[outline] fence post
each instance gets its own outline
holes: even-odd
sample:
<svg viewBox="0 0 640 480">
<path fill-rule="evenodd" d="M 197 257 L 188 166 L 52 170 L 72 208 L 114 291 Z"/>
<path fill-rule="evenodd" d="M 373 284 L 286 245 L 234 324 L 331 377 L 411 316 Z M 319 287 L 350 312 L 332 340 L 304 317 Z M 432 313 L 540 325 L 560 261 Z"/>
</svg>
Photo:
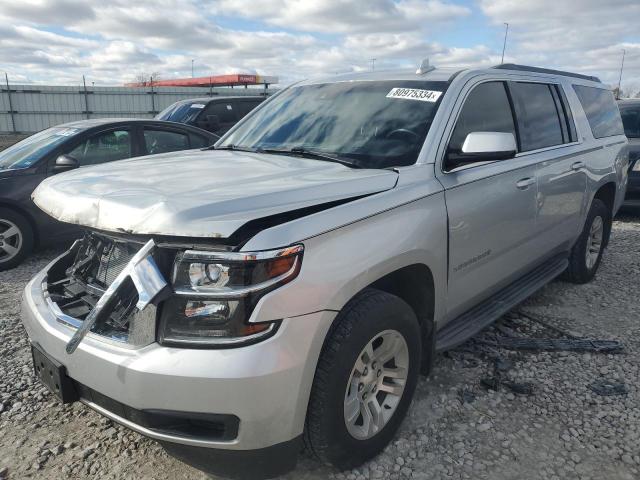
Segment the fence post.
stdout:
<svg viewBox="0 0 640 480">
<path fill-rule="evenodd" d="M 87 90 L 86 83 L 85 75 L 83 75 L 84 98 L 85 102 L 85 114 L 87 119 L 89 119 L 90 118 L 88 102 L 88 94 Z"/>
<path fill-rule="evenodd" d="M 153 83 L 153 76 L 150 77 L 151 95 L 151 112 L 154 117 L 156 113 L 155 104 L 154 92 Z"/>
<path fill-rule="evenodd" d="M 11 92 L 9 84 L 8 77 L 7 73 L 5 71 L 5 78 L 7 89 L 9 107 L 9 111 L 11 119 L 12 125 L 12 129 L 13 133 L 16 133 L 16 127 L 14 113 L 12 103 Z"/>
</svg>

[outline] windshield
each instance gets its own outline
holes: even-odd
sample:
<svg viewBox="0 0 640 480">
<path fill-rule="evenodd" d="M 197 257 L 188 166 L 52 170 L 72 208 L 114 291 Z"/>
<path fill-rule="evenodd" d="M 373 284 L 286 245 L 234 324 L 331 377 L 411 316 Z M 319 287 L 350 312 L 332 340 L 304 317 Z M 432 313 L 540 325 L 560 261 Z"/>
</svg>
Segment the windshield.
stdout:
<svg viewBox="0 0 640 480">
<path fill-rule="evenodd" d="M 54 149 L 59 145 L 66 141 L 69 137 L 78 133 L 82 129 L 59 127 L 55 127 L 43 131 L 33 135 L 10 147 L 0 152 L 0 170 L 21 169 L 29 168 Z"/>
<path fill-rule="evenodd" d="M 629 138 L 640 138 L 640 105 L 633 107 L 621 107 L 620 111 L 622 120 L 624 127 L 625 135 Z"/>
<path fill-rule="evenodd" d="M 179 102 L 173 104 L 158 114 L 155 118 L 158 120 L 169 121 L 187 124 L 192 124 L 205 107 L 205 103 L 191 102 Z"/>
<path fill-rule="evenodd" d="M 258 150 L 308 151 L 332 155 L 362 168 L 384 168 L 409 165 L 415 163 L 446 86 L 446 82 L 404 81 L 357 81 L 307 85 L 290 88 L 275 97 L 238 126 L 217 148 L 231 148 Z"/>
</svg>

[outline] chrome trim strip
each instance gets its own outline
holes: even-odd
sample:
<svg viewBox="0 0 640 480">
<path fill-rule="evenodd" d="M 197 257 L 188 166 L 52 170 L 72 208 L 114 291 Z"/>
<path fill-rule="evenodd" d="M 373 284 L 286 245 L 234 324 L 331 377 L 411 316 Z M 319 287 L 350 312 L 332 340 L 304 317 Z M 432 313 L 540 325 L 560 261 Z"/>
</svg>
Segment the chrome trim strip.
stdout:
<svg viewBox="0 0 640 480">
<path fill-rule="evenodd" d="M 301 253 L 304 249 L 303 245 L 295 245 L 280 249 L 255 252 L 213 252 L 197 250 L 186 250 L 181 258 L 184 260 L 216 260 L 245 262 L 248 261 L 259 261 L 288 256 Z"/>
<path fill-rule="evenodd" d="M 228 448 L 238 444 L 238 440 L 226 441 L 217 441 L 203 440 L 187 437 L 183 437 L 157 432 L 137 424 L 131 421 L 119 416 L 108 410 L 88 400 L 80 398 L 80 401 L 102 415 L 134 431 L 152 439 L 176 443 L 193 446 L 209 448 Z"/>
<path fill-rule="evenodd" d="M 286 272 L 265 282 L 251 286 L 235 288 L 213 288 L 209 289 L 202 287 L 198 287 L 198 289 L 185 287 L 176 288 L 174 292 L 177 296 L 195 298 L 204 298 L 213 300 L 218 299 L 224 299 L 245 297 L 251 293 L 257 293 L 274 286 L 291 276 L 298 267 L 299 262 L 299 258 L 296 258 L 291 268 Z"/>
<path fill-rule="evenodd" d="M 279 324 L 280 323 L 271 322 L 266 330 L 251 335 L 240 337 L 211 337 L 207 339 L 197 340 L 199 339 L 177 339 L 169 338 L 163 339 L 163 344 L 170 346 L 192 346 L 194 347 L 199 346 L 208 347 L 231 346 L 249 343 L 264 337 L 268 337 L 272 335 Z"/>
</svg>

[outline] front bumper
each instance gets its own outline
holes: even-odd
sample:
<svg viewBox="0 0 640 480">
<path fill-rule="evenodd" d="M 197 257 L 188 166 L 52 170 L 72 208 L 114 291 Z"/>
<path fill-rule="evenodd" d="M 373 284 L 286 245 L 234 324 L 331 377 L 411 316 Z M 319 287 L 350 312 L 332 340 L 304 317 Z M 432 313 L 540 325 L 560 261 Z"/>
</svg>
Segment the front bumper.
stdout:
<svg viewBox="0 0 640 480">
<path fill-rule="evenodd" d="M 184 459 L 189 446 L 195 452 L 204 450 L 203 458 L 210 458 L 215 449 L 224 450 L 224 458 L 236 458 L 244 453 L 262 455 L 267 452 L 286 450 L 296 449 L 303 430 L 309 393 L 322 343 L 336 312 L 326 311 L 284 319 L 277 333 L 261 343 L 235 349 L 216 350 L 169 348 L 154 343 L 140 349 L 107 341 L 102 337 L 89 333 L 72 355 L 66 354 L 65 347 L 75 330 L 67 324 L 60 323 L 47 304 L 45 287 L 47 268 L 28 283 L 23 294 L 22 319 L 30 340 L 36 343 L 51 357 L 65 366 L 69 376 L 78 383 L 121 404 L 140 411 L 155 410 L 236 416 L 239 420 L 238 434 L 234 439 L 216 440 L 189 435 L 170 434 L 147 428 L 85 397 L 82 401 L 106 416 L 144 435 L 158 440 L 177 456 Z"/>
</svg>

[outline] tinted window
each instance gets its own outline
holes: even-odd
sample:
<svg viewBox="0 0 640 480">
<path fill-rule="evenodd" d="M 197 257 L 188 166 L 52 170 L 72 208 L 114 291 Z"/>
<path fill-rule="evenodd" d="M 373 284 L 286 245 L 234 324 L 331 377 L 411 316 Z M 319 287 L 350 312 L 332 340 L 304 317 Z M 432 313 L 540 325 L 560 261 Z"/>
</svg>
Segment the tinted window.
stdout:
<svg viewBox="0 0 640 480">
<path fill-rule="evenodd" d="M 278 149 L 282 155 L 298 156 L 292 149 L 309 150 L 336 157 L 340 160 L 369 168 L 381 168 L 411 164 L 415 163 L 446 87 L 445 82 L 395 80 L 391 81 L 358 81 L 302 85 L 289 88 L 278 95 L 240 124 L 235 130 L 219 147 L 231 145 L 251 149 Z"/>
<path fill-rule="evenodd" d="M 214 115 L 218 116 L 218 121 L 222 124 L 234 123 L 236 121 L 236 117 L 233 102 L 216 102 L 208 106 L 206 112 L 207 115 Z"/>
<path fill-rule="evenodd" d="M 625 135 L 630 138 L 640 138 L 640 105 L 636 106 L 630 107 L 621 106 L 620 110 L 622 121 L 623 122 Z"/>
<path fill-rule="evenodd" d="M 551 85 L 536 83 L 515 83 L 509 85 L 513 96 L 519 128 L 521 147 L 522 152 L 563 144 L 563 133 L 559 113 L 551 89 Z"/>
<path fill-rule="evenodd" d="M 240 101 L 236 103 L 238 111 L 238 117 L 241 118 L 245 116 L 262 102 L 262 100 L 253 100 L 251 101 Z"/>
<path fill-rule="evenodd" d="M 129 131 L 125 130 L 115 130 L 97 134 L 90 137 L 71 151 L 69 155 L 78 160 L 79 164 L 83 166 L 99 164 L 127 158 L 131 157 L 131 140 Z"/>
<path fill-rule="evenodd" d="M 188 136 L 186 134 L 170 131 L 145 128 L 144 133 L 144 138 L 146 149 L 148 154 L 156 154 L 189 149 L 190 147 Z"/>
<path fill-rule="evenodd" d="M 475 87 L 467 98 L 458 119 L 449 144 L 449 152 L 458 154 L 462 152 L 462 146 L 468 134 L 474 132 L 502 132 L 515 134 L 513 118 L 509 102 L 503 82 L 488 82 Z"/>
<path fill-rule="evenodd" d="M 608 90 L 599 88 L 574 85 L 573 87 L 577 95 L 584 110 L 592 131 L 594 138 L 600 138 L 623 134 L 624 130 L 618 109 L 612 92 Z"/>
<path fill-rule="evenodd" d="M 197 148 L 203 148 L 209 146 L 210 143 L 208 139 L 199 135 L 192 134 L 190 139 L 191 143 L 190 144 L 190 148 L 194 149 Z"/>
</svg>

